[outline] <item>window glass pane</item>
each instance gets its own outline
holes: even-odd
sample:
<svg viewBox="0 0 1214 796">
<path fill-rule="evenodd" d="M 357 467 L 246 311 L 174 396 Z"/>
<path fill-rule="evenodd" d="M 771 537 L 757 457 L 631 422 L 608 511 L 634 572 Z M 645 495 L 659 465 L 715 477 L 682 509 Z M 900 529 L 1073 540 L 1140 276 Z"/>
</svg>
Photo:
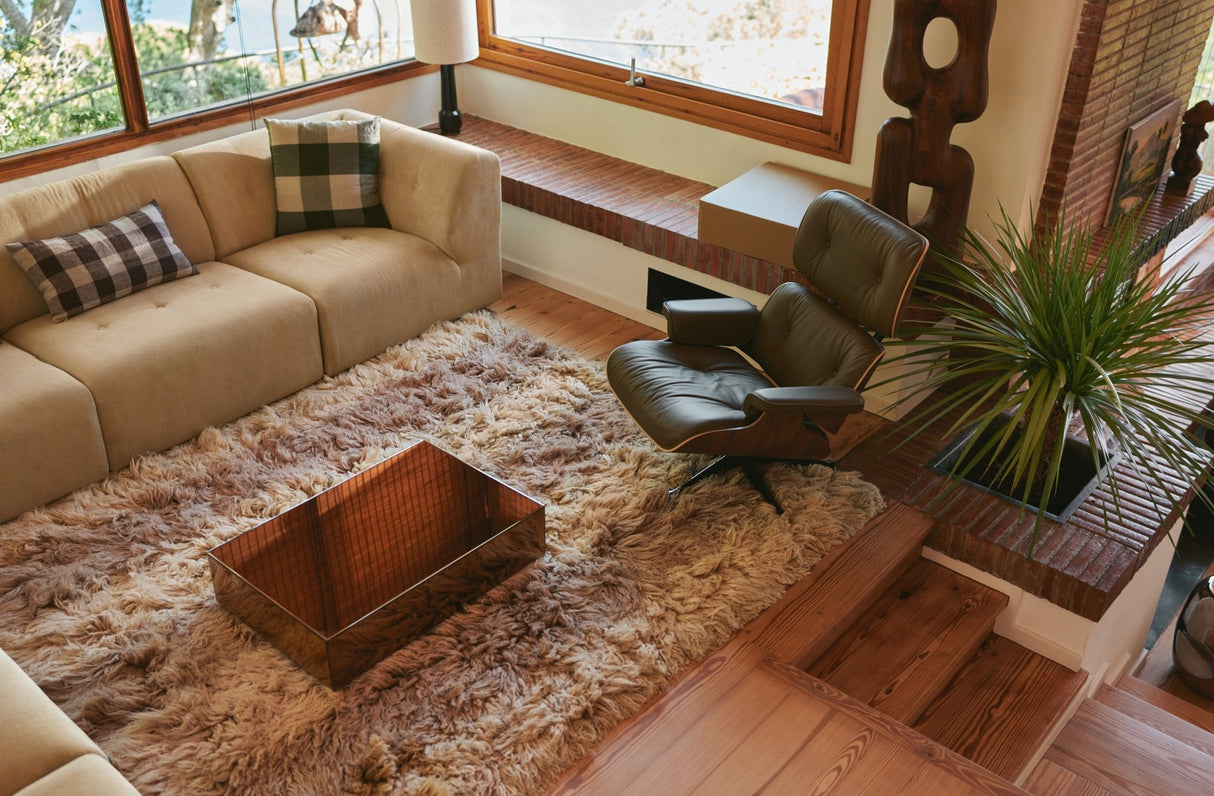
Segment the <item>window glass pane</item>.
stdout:
<svg viewBox="0 0 1214 796">
<path fill-rule="evenodd" d="M 319 0 L 311 4 L 297 0 L 127 0 L 150 120 L 410 58 L 413 54 L 408 0 Z"/>
<path fill-rule="evenodd" d="M 638 70 L 672 76 L 716 88 L 820 110 L 826 78 L 832 0 L 581 0 L 495 0 L 494 11 L 496 35 L 539 46 L 626 66 L 635 58 Z"/>
<path fill-rule="evenodd" d="M 101 19 L 100 0 L 55 3 L 9 0 L 0 5 L 0 154 L 6 154 L 126 126 L 115 79 L 113 63 L 103 24 L 93 24 Z"/>
</svg>

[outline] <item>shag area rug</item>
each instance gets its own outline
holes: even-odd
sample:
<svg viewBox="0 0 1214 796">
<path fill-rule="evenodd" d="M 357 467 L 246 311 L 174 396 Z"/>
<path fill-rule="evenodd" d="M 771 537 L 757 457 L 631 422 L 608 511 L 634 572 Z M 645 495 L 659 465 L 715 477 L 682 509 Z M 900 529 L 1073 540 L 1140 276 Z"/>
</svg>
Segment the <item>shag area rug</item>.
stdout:
<svg viewBox="0 0 1214 796">
<path fill-rule="evenodd" d="M 878 490 L 851 473 L 774 464 L 768 474 L 788 513 L 778 517 L 738 474 L 706 480 L 671 505 L 664 492 L 702 461 L 657 452 L 615 402 L 601 368 L 483 312 L 435 327 L 408 344 L 162 454 L 148 455 L 106 480 L 0 526 L 0 644 L 99 745 L 136 787 L 146 794 L 537 793 L 680 672 L 716 648 L 882 508 Z M 427 439 L 547 505 L 548 552 L 540 560 L 339 691 L 319 684 L 215 602 L 205 551 L 420 439 Z"/>
</svg>

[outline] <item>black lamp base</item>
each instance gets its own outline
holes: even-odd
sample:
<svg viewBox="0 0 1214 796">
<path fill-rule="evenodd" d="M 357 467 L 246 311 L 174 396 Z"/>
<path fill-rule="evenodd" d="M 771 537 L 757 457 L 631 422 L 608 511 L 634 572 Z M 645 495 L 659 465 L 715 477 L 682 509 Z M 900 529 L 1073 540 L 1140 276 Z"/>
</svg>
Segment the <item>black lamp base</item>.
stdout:
<svg viewBox="0 0 1214 796">
<path fill-rule="evenodd" d="M 439 114 L 439 130 L 444 135 L 455 135 L 460 132 L 462 125 L 462 117 L 458 107 L 456 86 L 453 65 L 440 65 L 441 103 L 441 108 Z"/>
</svg>

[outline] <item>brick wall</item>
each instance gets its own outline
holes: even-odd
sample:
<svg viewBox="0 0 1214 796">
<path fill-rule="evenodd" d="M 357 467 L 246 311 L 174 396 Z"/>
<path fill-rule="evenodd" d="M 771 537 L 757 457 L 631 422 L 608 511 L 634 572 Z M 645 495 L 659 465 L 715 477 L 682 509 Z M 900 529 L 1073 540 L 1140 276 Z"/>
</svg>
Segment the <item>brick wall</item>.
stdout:
<svg viewBox="0 0 1214 796">
<path fill-rule="evenodd" d="M 1105 219 L 1127 128 L 1174 99 L 1182 101 L 1176 117 L 1185 110 L 1214 14 L 1214 0 L 1086 0 L 1067 78 L 1044 187 L 1038 205 L 1038 224 L 1049 222 L 1065 201 L 1070 218 L 1101 225 Z"/>
</svg>

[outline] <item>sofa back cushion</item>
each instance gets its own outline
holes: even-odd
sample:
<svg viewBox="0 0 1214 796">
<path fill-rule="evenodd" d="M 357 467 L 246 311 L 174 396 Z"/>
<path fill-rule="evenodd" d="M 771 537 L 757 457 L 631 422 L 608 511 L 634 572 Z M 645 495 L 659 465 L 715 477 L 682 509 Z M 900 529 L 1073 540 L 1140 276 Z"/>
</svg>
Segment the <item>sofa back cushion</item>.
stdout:
<svg viewBox="0 0 1214 796">
<path fill-rule="evenodd" d="M 269 137 L 265 128 L 180 150 L 172 155 L 188 177 L 211 229 L 216 258 L 221 260 L 228 255 L 275 238 L 277 203 Z M 335 111 L 306 117 L 317 120 L 346 118 L 346 113 Z"/>
<path fill-rule="evenodd" d="M 200 205 L 209 223 L 217 259 L 273 238 L 275 230 L 276 204 L 274 180 L 271 165 L 269 140 L 265 130 L 256 130 L 188 148 L 173 154 L 191 183 Z"/>
<path fill-rule="evenodd" d="M 49 238 L 73 233 L 103 224 L 153 201 L 159 205 L 174 240 L 190 261 L 197 263 L 216 259 L 207 222 L 182 169 L 171 157 L 157 156 L 0 196 L 0 243 Z M 48 313 L 48 308 L 40 291 L 7 251 L 0 245 L 0 334 L 23 322 Z"/>
</svg>

